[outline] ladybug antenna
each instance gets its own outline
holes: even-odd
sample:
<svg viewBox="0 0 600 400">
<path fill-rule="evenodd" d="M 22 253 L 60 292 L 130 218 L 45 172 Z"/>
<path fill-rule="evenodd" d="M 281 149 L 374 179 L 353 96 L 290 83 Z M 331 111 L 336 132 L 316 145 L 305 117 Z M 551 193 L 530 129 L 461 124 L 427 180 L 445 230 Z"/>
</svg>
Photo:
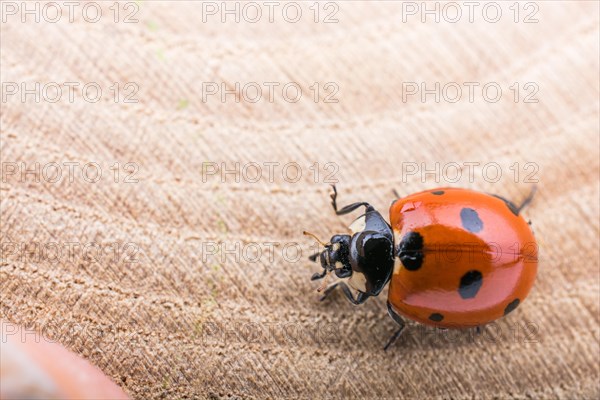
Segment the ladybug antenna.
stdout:
<svg viewBox="0 0 600 400">
<path fill-rule="evenodd" d="M 331 244 L 327 243 L 325 243 L 318 238 L 312 233 L 305 231 L 303 231 L 303 234 L 307 236 L 309 236 L 316 240 L 319 243 L 325 247 L 327 247 Z"/>
</svg>

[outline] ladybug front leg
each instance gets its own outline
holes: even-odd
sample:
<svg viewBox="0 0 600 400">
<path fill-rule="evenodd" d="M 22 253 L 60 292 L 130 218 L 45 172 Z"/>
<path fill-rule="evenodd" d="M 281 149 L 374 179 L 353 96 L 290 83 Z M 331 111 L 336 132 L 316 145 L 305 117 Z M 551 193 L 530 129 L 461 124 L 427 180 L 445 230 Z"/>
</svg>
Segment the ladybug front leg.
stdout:
<svg viewBox="0 0 600 400">
<path fill-rule="evenodd" d="M 398 338 L 403 331 L 405 327 L 405 323 L 401 316 L 394 311 L 390 303 L 387 301 L 387 306 L 388 312 L 390 316 L 399 327 L 397 331 L 393 334 L 384 347 L 384 352 L 394 343 L 395 343 Z"/>
<path fill-rule="evenodd" d="M 319 252 L 318 252 L 314 254 L 310 256 L 309 255 L 309 260 L 313 262 L 316 262 L 317 258 L 319 257 L 321 253 Z"/>
<path fill-rule="evenodd" d="M 324 301 L 328 296 L 335 288 L 339 286 L 342 288 L 343 292 L 346 297 L 351 303 L 355 305 L 359 305 L 365 302 L 370 296 L 360 291 L 355 299 L 350 289 L 344 282 L 338 281 L 328 286 L 325 290 L 323 295 L 320 299 L 320 301 Z"/>
<path fill-rule="evenodd" d="M 347 214 L 353 211 L 362 206 L 366 207 L 365 212 L 373 211 L 375 210 L 373 206 L 366 202 L 359 202 L 348 205 L 339 210 L 338 210 L 336 201 L 337 197 L 337 191 L 335 185 L 331 185 L 333 191 L 330 196 L 332 201 L 332 206 L 337 216 L 338 215 L 342 215 Z"/>
<path fill-rule="evenodd" d="M 326 276 L 327 272 L 326 270 L 322 270 L 324 271 L 322 273 L 318 273 L 318 272 L 313 274 L 311 278 L 311 281 L 322 279 Z"/>
</svg>

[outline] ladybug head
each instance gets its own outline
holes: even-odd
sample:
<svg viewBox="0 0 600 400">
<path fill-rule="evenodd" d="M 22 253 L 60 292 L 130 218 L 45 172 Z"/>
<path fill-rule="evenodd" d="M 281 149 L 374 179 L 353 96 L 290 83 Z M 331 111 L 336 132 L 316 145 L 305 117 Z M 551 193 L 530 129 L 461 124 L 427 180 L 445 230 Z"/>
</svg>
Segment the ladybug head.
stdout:
<svg viewBox="0 0 600 400">
<path fill-rule="evenodd" d="M 349 276 L 351 273 L 351 266 L 349 261 L 349 257 L 350 235 L 334 235 L 328 244 L 325 244 L 325 248 L 319 255 L 320 262 L 325 272 L 336 271 L 336 276 L 341 277 Z"/>
<path fill-rule="evenodd" d="M 309 259 L 316 262 L 318 258 L 319 260 L 324 272 L 314 274 L 312 279 L 314 280 L 323 278 L 327 273 L 334 272 L 340 278 L 349 276 L 352 272 L 351 266 L 349 260 L 350 235 L 335 235 L 330 239 L 329 243 L 324 243 L 313 234 L 308 232 L 303 232 L 305 235 L 313 237 L 318 242 L 325 247 L 323 251 L 312 255 Z"/>
</svg>

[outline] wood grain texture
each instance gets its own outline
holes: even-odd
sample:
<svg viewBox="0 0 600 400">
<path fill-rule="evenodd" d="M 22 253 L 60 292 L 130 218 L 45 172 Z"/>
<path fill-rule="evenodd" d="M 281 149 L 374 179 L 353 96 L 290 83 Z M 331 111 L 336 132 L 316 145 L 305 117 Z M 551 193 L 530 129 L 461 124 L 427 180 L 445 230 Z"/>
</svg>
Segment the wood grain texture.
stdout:
<svg viewBox="0 0 600 400">
<path fill-rule="evenodd" d="M 599 376 L 599 11 L 597 2 L 539 2 L 538 24 L 515 23 L 506 3 L 500 23 L 488 23 L 475 13 L 475 23 L 420 22 L 418 14 L 404 23 L 400 2 L 340 2 L 335 24 L 314 23 L 310 3 L 302 3 L 303 19 L 289 24 L 277 13 L 273 23 L 221 22 L 218 15 L 203 23 L 201 2 L 139 2 L 138 24 L 114 23 L 106 2 L 101 22 L 22 23 L 11 18 L 1 27 L 1 82 L 99 82 L 105 94 L 97 104 L 84 101 L 22 102 L 15 95 L 2 102 L 0 147 L 3 165 L 0 206 L 3 252 L 0 270 L 0 318 L 41 330 L 101 368 L 135 398 L 201 398 L 235 396 L 246 398 L 599 398 Z M 369 201 L 385 214 L 394 188 L 403 194 L 438 186 L 462 186 L 500 194 L 515 201 L 525 197 L 531 185 L 524 181 L 524 163 L 535 163 L 540 190 L 527 212 L 540 244 L 539 276 L 530 297 L 516 311 L 475 338 L 471 332 L 441 333 L 412 324 L 398 344 L 385 354 L 381 347 L 396 327 L 385 311 L 386 292 L 356 308 L 337 293 L 321 304 L 309 276 L 319 268 L 305 259 L 315 245 L 301 233 L 305 228 L 324 239 L 345 229 L 352 217 L 336 218 L 330 207 L 323 165 L 335 163 L 340 205 L 359 200 Z M 215 95 L 202 102 L 202 82 L 234 83 L 296 82 L 304 89 L 301 101 L 289 103 L 276 91 L 274 102 L 222 101 Z M 464 96 L 456 103 L 402 96 L 405 82 L 448 83 L 498 83 L 504 92 L 496 103 L 483 100 L 480 89 L 472 103 Z M 4 164 L 55 162 L 99 163 L 104 177 L 94 184 L 77 177 L 55 183 L 5 173 Z M 104 252 L 93 261 L 79 250 L 54 262 L 7 245 L 36 243 L 98 243 Z M 273 181 L 203 175 L 201 171 L 214 163 L 237 164 L 279 162 Z M 460 181 L 448 182 L 453 173 L 403 176 L 402 162 L 427 167 L 478 162 L 472 182 L 464 169 Z M 138 104 L 114 103 L 108 89 L 113 82 L 139 84 Z M 338 84 L 337 103 L 313 102 L 310 86 L 317 82 Z M 521 88 L 519 101 L 525 98 L 524 83 L 538 84 L 537 103 L 515 102 L 510 87 L 517 81 Z M 112 253 L 110 243 L 139 247 L 136 264 Z M 297 182 L 282 178 L 282 165 L 297 162 L 303 174 Z M 497 183 L 483 177 L 482 166 L 494 162 L 504 173 Z M 138 165 L 137 183 L 123 183 L 127 161 Z M 300 244 L 303 257 L 295 262 L 293 247 L 285 258 L 285 244 Z M 210 255 L 212 243 L 234 252 Z M 117 183 L 110 167 L 117 161 L 122 167 Z M 521 166 L 518 180 L 508 168 L 516 162 Z M 321 171 L 317 180 L 309 168 L 317 161 Z M 252 261 L 257 246 L 263 254 Z"/>
</svg>

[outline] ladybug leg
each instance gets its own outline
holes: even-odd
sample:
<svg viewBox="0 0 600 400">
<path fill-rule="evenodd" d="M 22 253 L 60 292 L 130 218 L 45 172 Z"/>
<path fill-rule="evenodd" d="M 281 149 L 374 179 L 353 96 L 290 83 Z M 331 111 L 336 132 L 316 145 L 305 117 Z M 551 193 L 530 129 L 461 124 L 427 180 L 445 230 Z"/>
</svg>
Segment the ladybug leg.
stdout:
<svg viewBox="0 0 600 400">
<path fill-rule="evenodd" d="M 369 295 L 365 294 L 366 293 L 359 292 L 356 299 L 354 297 L 348 286 L 343 282 L 338 281 L 328 286 L 325 290 L 323 295 L 320 299 L 320 301 L 325 300 L 332 291 L 339 285 L 342 289 L 344 294 L 347 298 L 352 304 L 357 305 L 364 303 L 368 299 Z"/>
<path fill-rule="evenodd" d="M 333 270 L 336 276 L 341 279 L 350 277 L 352 275 L 352 271 L 353 270 L 349 269 L 342 268 L 340 269 L 337 268 Z M 311 278 L 312 281 L 322 279 L 325 277 L 328 271 L 325 269 L 320 273 L 314 273 Z"/>
<path fill-rule="evenodd" d="M 526 199 L 518 206 L 516 204 L 509 200 L 501 196 L 497 195 L 493 195 L 493 196 L 498 198 L 505 202 L 507 206 L 515 215 L 519 215 L 522 210 L 523 209 L 528 205 L 530 204 L 537 190 L 537 186 L 533 186 L 533 187 L 530 193 Z"/>
<path fill-rule="evenodd" d="M 403 331 L 405 327 L 405 323 L 403 319 L 392 309 L 391 304 L 387 302 L 388 313 L 390 316 L 398 326 L 398 330 L 391 336 L 387 343 L 384 347 L 384 352 L 394 343 L 395 343 L 398 338 Z"/>
<path fill-rule="evenodd" d="M 399 193 L 398 193 L 396 189 L 392 189 L 392 192 L 396 199 L 399 199 L 401 197 Z"/>
<path fill-rule="evenodd" d="M 313 262 L 316 262 L 317 258 L 319 257 L 321 253 L 319 252 L 318 252 L 314 254 L 310 256 L 309 255 L 309 260 Z"/>
<path fill-rule="evenodd" d="M 322 279 L 324 278 L 327 272 L 325 269 L 322 273 L 314 273 L 311 278 L 311 281 Z"/>
<path fill-rule="evenodd" d="M 341 279 L 350 277 L 352 274 L 352 270 L 343 268 L 344 269 L 336 269 L 335 272 L 336 276 Z"/>
<path fill-rule="evenodd" d="M 322 301 L 324 301 L 338 285 L 341 282 L 335 282 L 326 287 L 322 295 L 319 300 Z"/>
<path fill-rule="evenodd" d="M 530 204 L 533 199 L 535 194 L 537 190 L 537 185 L 534 185 L 530 193 L 526 199 L 524 200 L 523 201 L 519 207 L 517 207 L 517 214 L 524 208 L 529 204 Z"/>
<path fill-rule="evenodd" d="M 330 196 L 332 201 L 332 206 L 337 216 L 338 215 L 342 215 L 347 214 L 353 211 L 362 206 L 366 207 L 366 212 L 375 210 L 373 206 L 366 202 L 359 202 L 348 205 L 339 210 L 338 209 L 336 200 L 337 198 L 337 191 L 335 185 L 332 185 L 333 192 Z"/>
<path fill-rule="evenodd" d="M 344 293 L 347 298 L 351 303 L 355 305 L 359 305 L 365 302 L 370 296 L 364 293 L 360 292 L 358 294 L 356 298 L 357 299 L 355 299 L 347 285 L 345 283 L 341 283 L 341 286 Z"/>
</svg>

